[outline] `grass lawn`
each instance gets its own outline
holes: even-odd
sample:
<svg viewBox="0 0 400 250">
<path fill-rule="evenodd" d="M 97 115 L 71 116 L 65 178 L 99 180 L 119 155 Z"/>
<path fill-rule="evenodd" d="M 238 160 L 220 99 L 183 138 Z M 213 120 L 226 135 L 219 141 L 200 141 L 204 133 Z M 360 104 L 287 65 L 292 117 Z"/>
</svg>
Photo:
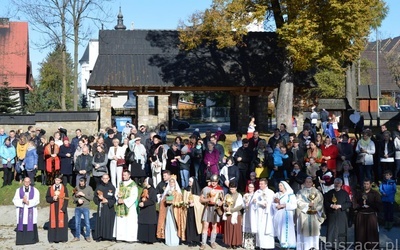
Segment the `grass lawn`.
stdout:
<svg viewBox="0 0 400 250">
<path fill-rule="evenodd" d="M 13 181 L 12 185 L 10 186 L 6 186 L 2 188 L 0 188 L 0 206 L 3 205 L 13 205 L 12 201 L 16 191 L 22 184 L 19 184 L 19 182 Z M 44 186 L 39 183 L 41 182 L 37 182 L 36 181 L 35 186 L 38 190 L 40 193 L 40 203 L 39 207 L 46 207 L 50 205 L 46 202 L 46 195 L 48 188 L 48 186 Z M 67 187 L 69 196 L 71 197 L 72 196 L 72 192 L 74 187 L 68 184 Z M 90 204 L 90 208 L 93 210 L 97 210 L 97 206 L 92 201 Z M 69 202 L 68 207 L 72 208 L 76 206 L 73 203 L 72 198 L 70 198 Z M 139 194 L 141 194 L 142 187 L 138 187 L 139 189 Z M 1 171 L 0 175 L 2 180 L 3 175 L 3 171 Z M 1 180 L 0 184 L 2 184 Z"/>
</svg>

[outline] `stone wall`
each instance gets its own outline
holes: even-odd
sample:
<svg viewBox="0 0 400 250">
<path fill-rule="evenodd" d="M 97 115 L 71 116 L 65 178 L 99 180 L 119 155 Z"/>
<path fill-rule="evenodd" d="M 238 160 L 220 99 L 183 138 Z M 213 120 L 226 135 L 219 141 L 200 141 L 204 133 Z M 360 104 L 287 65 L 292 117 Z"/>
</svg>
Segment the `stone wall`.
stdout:
<svg viewBox="0 0 400 250">
<path fill-rule="evenodd" d="M 60 126 L 67 129 L 69 138 L 75 136 L 75 130 L 79 128 L 82 130 L 83 134 L 89 135 L 93 135 L 99 131 L 99 112 L 95 111 L 88 112 L 40 112 L 33 115 L 0 115 L 0 128 L 4 128 L 7 133 L 11 130 L 15 130 L 22 129 L 25 133 L 29 126 L 46 130 L 46 136 L 50 136 L 54 134 Z"/>
<path fill-rule="evenodd" d="M 137 93 L 138 103 L 137 113 L 138 121 L 138 126 L 143 124 L 147 126 L 150 131 L 156 128 L 161 124 L 168 125 L 169 99 L 169 94 L 161 95 L 157 95 L 157 115 L 149 114 L 149 109 L 148 100 L 149 96 L 155 96 L 153 95 L 145 94 L 141 94 Z"/>
<path fill-rule="evenodd" d="M 111 127 L 112 117 L 111 100 L 111 96 L 112 98 L 113 94 L 109 94 L 105 93 L 107 94 L 101 94 L 97 95 L 100 97 L 100 127 L 102 128 Z"/>
<path fill-rule="evenodd" d="M 56 132 L 59 126 L 61 126 L 66 129 L 67 129 L 68 133 L 67 134 L 70 139 L 75 136 L 75 129 L 81 129 L 83 134 L 88 135 L 92 135 L 96 134 L 99 130 L 97 121 L 83 121 L 79 122 L 39 122 L 35 124 L 30 124 L 36 128 L 44 129 L 46 132 L 47 139 L 49 136 L 53 136 L 54 132 Z M 0 125 L 1 128 L 4 128 L 7 134 L 10 130 L 14 130 L 21 129 L 25 132 L 27 131 L 29 125 L 23 124 L 25 125 L 19 124 L 20 125 L 16 124 L 12 125 Z"/>
</svg>

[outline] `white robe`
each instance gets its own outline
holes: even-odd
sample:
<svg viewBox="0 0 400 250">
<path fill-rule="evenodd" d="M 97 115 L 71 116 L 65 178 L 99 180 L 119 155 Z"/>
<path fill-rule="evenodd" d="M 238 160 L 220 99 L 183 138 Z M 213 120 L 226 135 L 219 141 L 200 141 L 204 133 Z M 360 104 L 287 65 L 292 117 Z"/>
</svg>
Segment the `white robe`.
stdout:
<svg viewBox="0 0 400 250">
<path fill-rule="evenodd" d="M 311 188 L 304 188 L 299 191 L 296 195 L 297 201 L 297 223 L 296 227 L 297 235 L 297 250 L 308 250 L 311 248 L 319 249 L 319 240 L 321 225 L 323 223 L 325 216 L 323 208 L 323 197 L 321 193 L 313 187 Z M 317 194 L 317 198 L 314 200 L 314 208 L 317 212 L 317 214 L 309 215 L 307 212 L 309 208 L 309 203 L 308 196 L 311 192 Z M 309 227 L 306 229 L 302 228 L 304 227 Z M 309 232 L 309 231 L 311 231 L 311 236 Z"/>
<path fill-rule="evenodd" d="M 123 200 L 125 204 L 129 209 L 128 215 L 124 217 L 115 216 L 114 231 L 113 236 L 118 240 L 130 242 L 133 242 L 137 241 L 138 223 L 138 217 L 136 208 L 135 203 L 137 199 L 138 195 L 138 189 L 136 185 L 131 189 L 129 198 Z M 126 186 L 133 182 L 132 180 L 127 180 L 129 181 L 124 181 L 124 186 Z M 119 188 L 117 188 L 115 192 L 116 196 L 117 201 L 118 199 Z"/>
<path fill-rule="evenodd" d="M 255 201 L 257 208 L 256 216 L 257 220 L 257 224 L 256 245 L 257 247 L 271 249 L 275 248 L 274 232 L 273 223 L 273 218 L 271 208 L 274 196 L 274 192 L 266 187 L 264 190 L 257 190 L 253 198 L 253 203 L 255 199 Z"/>
<path fill-rule="evenodd" d="M 243 223 L 243 229 L 242 229 L 244 233 L 257 233 L 257 204 L 251 202 L 251 199 L 255 197 L 254 194 L 246 193 L 243 197 L 243 205 L 244 211 L 243 220 L 242 225 Z M 247 198 L 249 202 L 246 205 L 246 200 Z"/>
<path fill-rule="evenodd" d="M 19 193 L 20 192 L 20 188 L 16 189 L 15 195 L 13 199 L 13 202 L 16 207 L 16 220 L 18 225 L 19 219 L 19 208 L 23 207 L 24 210 L 23 215 L 23 224 L 26 225 L 28 224 L 28 209 L 32 207 L 33 207 L 33 224 L 37 224 L 37 220 L 38 214 L 37 205 L 39 205 L 40 201 L 40 196 L 39 191 L 35 188 L 33 187 L 29 187 L 29 191 L 33 188 L 34 188 L 34 196 L 32 200 L 29 200 L 29 205 L 23 203 Z M 25 192 L 25 194 L 29 199 L 29 193 L 30 192 Z"/>
<path fill-rule="evenodd" d="M 295 230 L 294 217 L 295 211 L 297 207 L 297 200 L 295 194 L 290 194 L 284 193 L 286 194 L 277 193 L 276 197 L 280 199 L 280 204 L 286 204 L 286 207 L 278 210 L 276 207 L 278 204 L 274 203 L 272 205 L 274 212 L 273 220 L 275 232 L 275 234 L 278 238 L 282 248 L 296 248 L 296 237 Z"/>
</svg>

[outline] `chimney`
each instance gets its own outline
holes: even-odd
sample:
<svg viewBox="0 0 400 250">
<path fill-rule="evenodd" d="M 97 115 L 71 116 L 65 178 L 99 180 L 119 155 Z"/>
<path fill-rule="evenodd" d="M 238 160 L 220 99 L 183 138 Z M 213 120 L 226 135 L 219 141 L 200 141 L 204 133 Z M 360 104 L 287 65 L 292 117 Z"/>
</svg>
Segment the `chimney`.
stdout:
<svg viewBox="0 0 400 250">
<path fill-rule="evenodd" d="M 0 28 L 9 28 L 9 18 L 0 18 Z"/>
</svg>

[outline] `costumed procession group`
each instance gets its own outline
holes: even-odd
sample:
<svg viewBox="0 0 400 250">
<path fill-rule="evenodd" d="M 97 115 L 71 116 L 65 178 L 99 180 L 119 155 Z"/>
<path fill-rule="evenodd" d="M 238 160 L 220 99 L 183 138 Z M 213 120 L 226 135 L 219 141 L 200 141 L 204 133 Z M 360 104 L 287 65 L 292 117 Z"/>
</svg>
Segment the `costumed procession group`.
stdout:
<svg viewBox="0 0 400 250">
<path fill-rule="evenodd" d="M 187 140 L 177 137 L 172 145 L 166 145 L 166 127 L 156 132 L 147 133 L 144 124 L 139 129 L 128 123 L 121 133 L 111 128 L 100 134 L 92 141 L 78 129 L 71 143 L 62 127 L 46 142 L 43 130 L 29 128 L 30 137 L 22 132 L 13 150 L 13 135 L 5 136 L 0 151 L 4 169 L 4 185 L 9 185 L 7 178 L 18 177 L 22 186 L 17 189 L 13 201 L 16 207 L 17 221 L 16 245 L 34 244 L 39 241 L 37 224 L 39 192 L 34 186 L 37 171 L 43 169 L 41 177 L 42 185 L 49 185 L 45 201 L 51 205 L 48 227 L 48 242 L 53 243 L 68 242 L 68 204 L 73 202 L 75 209 L 75 226 L 72 230 L 74 243 L 80 241 L 82 236 L 87 242 L 96 241 L 138 242 L 148 244 L 161 241 L 170 246 L 186 244 L 190 247 L 211 248 L 215 249 L 217 236 L 222 236 L 223 246 L 228 248 L 263 249 L 285 248 L 290 249 L 345 249 L 350 243 L 361 249 L 379 249 L 379 229 L 377 213 L 384 208 L 386 222 L 393 222 L 393 200 L 396 188 L 393 172 L 389 169 L 385 170 L 379 193 L 371 188 L 374 184 L 369 175 L 359 177 L 353 170 L 351 156 L 347 159 L 348 150 L 355 155 L 364 154 L 364 161 L 353 164 L 359 168 L 369 164 L 366 155 L 375 153 L 375 147 L 371 150 L 371 131 L 365 130 L 353 153 L 348 134 L 344 132 L 335 139 L 340 143 L 333 144 L 329 135 L 318 147 L 313 135 L 313 127 L 306 124 L 298 136 L 287 133 L 285 124 L 281 124 L 268 141 L 260 138 L 252 118 L 249 125 L 248 139 L 237 133 L 237 140 L 232 143 L 231 150 L 225 145 L 226 137 L 219 128 L 213 136 L 209 130 L 202 139 L 197 129 Z M 90 205 L 93 201 L 97 208 L 94 228 L 90 227 Z M 351 243 L 347 240 L 348 229 L 354 221 L 355 227 L 355 241 Z M 325 220 L 327 224 L 326 242 L 322 245 L 320 241 L 321 226 Z M 24 157 L 18 156 L 18 146 L 21 140 L 27 145 Z M 388 151 L 388 142 L 383 141 L 384 154 Z M 68 183 L 74 188 L 70 193 L 67 187 Z M 5 134 L 0 127 L 0 137 Z M 386 223 L 385 227 L 389 230 L 391 225 Z"/>
</svg>

